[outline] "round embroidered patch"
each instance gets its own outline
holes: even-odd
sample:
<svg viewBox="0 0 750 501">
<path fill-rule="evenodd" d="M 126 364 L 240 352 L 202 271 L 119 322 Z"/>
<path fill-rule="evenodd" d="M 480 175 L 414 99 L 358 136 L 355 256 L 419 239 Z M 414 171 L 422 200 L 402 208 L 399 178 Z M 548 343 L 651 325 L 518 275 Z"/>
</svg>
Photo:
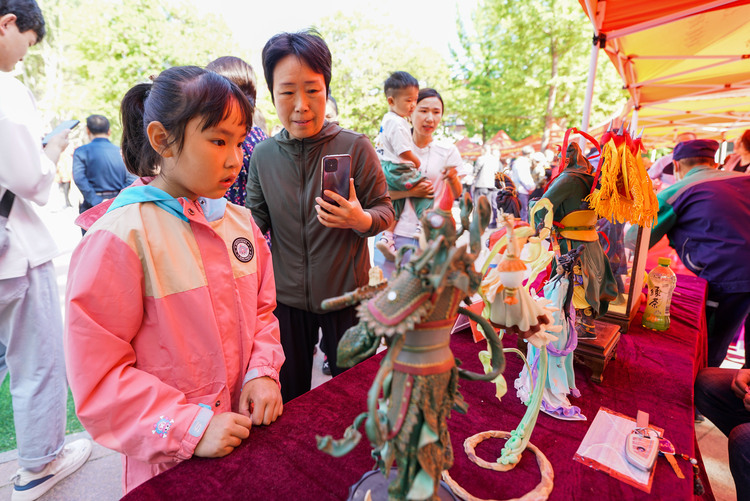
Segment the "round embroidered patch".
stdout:
<svg viewBox="0 0 750 501">
<path fill-rule="evenodd" d="M 246 263 L 252 260 L 254 256 L 254 249 L 252 243 L 246 238 L 242 237 L 238 237 L 233 241 L 232 248 L 234 254 L 237 259 L 242 262 Z"/>
</svg>

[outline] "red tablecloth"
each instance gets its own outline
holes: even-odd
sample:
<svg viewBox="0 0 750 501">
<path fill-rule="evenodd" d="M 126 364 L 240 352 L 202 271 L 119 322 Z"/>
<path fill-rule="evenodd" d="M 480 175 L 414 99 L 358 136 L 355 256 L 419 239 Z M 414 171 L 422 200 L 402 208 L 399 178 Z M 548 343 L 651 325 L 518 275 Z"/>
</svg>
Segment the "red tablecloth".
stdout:
<svg viewBox="0 0 750 501">
<path fill-rule="evenodd" d="M 382 353 L 286 405 L 283 416 L 269 427 L 254 427 L 249 438 L 229 456 L 219 459 L 194 458 L 154 478 L 132 491 L 125 500 L 182 499 L 345 500 L 349 487 L 374 465 L 366 438 L 344 458 L 333 458 L 316 449 L 315 435 L 330 434 L 339 439 L 355 417 L 366 409 L 366 395 L 378 366 Z M 705 359 L 704 280 L 680 275 L 672 307 L 672 326 L 668 332 L 658 333 L 640 328 L 641 314 L 636 316 L 628 333 L 621 337 L 616 358 L 606 368 L 602 385 L 589 381 L 589 369 L 577 365 L 576 383 L 583 397 L 573 400 L 591 420 L 601 405 L 634 418 L 639 409 L 648 412 L 652 423 L 663 428 L 678 451 L 696 456 L 693 416 L 693 379 Z M 471 493 L 481 498 L 504 499 L 521 496 L 541 480 L 533 454 L 527 451 L 515 469 L 506 473 L 484 470 L 469 462 L 463 450 L 464 438 L 484 430 L 514 430 L 526 410 L 512 388 L 522 363 L 515 356 L 509 355 L 505 375 L 510 390 L 500 403 L 493 397 L 494 387 L 489 383 L 461 381 L 460 390 L 470 407 L 467 416 L 454 412 L 449 421 L 455 458 L 451 476 Z M 687 462 L 678 460 L 686 479 L 680 481 L 663 458 L 658 459 L 652 491 L 650 495 L 572 460 L 591 422 L 562 422 L 541 413 L 531 439 L 546 455 L 555 469 L 555 484 L 550 499 L 571 500 L 692 499 L 693 473 Z M 472 342 L 469 331 L 454 334 L 451 347 L 467 369 L 480 370 L 477 353 L 484 346 Z M 479 445 L 477 454 L 490 461 L 499 456 L 504 441 L 495 440 Z M 516 339 L 509 335 L 503 343 L 514 348 Z M 705 499 L 714 499 L 708 484 Z"/>
</svg>

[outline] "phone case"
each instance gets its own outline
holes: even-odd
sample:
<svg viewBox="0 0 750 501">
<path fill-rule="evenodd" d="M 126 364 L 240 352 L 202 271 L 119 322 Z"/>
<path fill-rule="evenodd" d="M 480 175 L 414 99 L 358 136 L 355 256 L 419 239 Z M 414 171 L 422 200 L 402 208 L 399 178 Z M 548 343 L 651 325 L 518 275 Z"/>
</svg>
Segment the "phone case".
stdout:
<svg viewBox="0 0 750 501">
<path fill-rule="evenodd" d="M 322 188 L 321 190 L 322 198 L 327 202 L 338 205 L 335 201 L 322 193 L 326 190 L 334 191 L 343 197 L 349 199 L 349 180 L 351 176 L 351 156 L 347 154 L 341 154 L 339 155 L 327 155 L 322 158 L 321 165 Z M 335 170 L 331 167 L 335 159 Z"/>
</svg>

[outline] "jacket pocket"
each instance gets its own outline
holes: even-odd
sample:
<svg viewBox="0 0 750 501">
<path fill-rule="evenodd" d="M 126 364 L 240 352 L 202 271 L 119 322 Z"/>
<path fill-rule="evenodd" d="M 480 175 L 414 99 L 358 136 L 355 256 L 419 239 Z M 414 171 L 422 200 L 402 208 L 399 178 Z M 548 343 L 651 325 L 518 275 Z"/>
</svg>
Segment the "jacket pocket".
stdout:
<svg viewBox="0 0 750 501">
<path fill-rule="evenodd" d="M 187 403 L 196 404 L 202 404 L 210 407 L 215 414 L 231 410 L 231 404 L 229 395 L 225 384 L 221 382 L 212 382 L 194 390 L 185 393 Z"/>
</svg>

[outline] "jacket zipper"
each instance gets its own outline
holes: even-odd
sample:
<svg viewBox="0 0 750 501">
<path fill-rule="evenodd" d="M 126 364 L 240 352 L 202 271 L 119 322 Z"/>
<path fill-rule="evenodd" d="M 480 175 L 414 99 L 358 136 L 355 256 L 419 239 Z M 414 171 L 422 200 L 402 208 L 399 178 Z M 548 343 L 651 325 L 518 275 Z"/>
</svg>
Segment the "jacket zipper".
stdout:
<svg viewBox="0 0 750 501">
<path fill-rule="evenodd" d="M 301 236 L 303 253 L 303 288 L 305 296 L 305 302 L 308 311 L 312 311 L 312 304 L 310 290 L 310 273 L 308 263 L 308 254 L 306 232 L 306 222 L 307 218 L 306 207 L 307 198 L 306 193 L 305 173 L 304 138 L 300 142 L 300 162 L 299 166 L 300 174 L 300 199 L 302 203 L 300 205 Z"/>
</svg>

